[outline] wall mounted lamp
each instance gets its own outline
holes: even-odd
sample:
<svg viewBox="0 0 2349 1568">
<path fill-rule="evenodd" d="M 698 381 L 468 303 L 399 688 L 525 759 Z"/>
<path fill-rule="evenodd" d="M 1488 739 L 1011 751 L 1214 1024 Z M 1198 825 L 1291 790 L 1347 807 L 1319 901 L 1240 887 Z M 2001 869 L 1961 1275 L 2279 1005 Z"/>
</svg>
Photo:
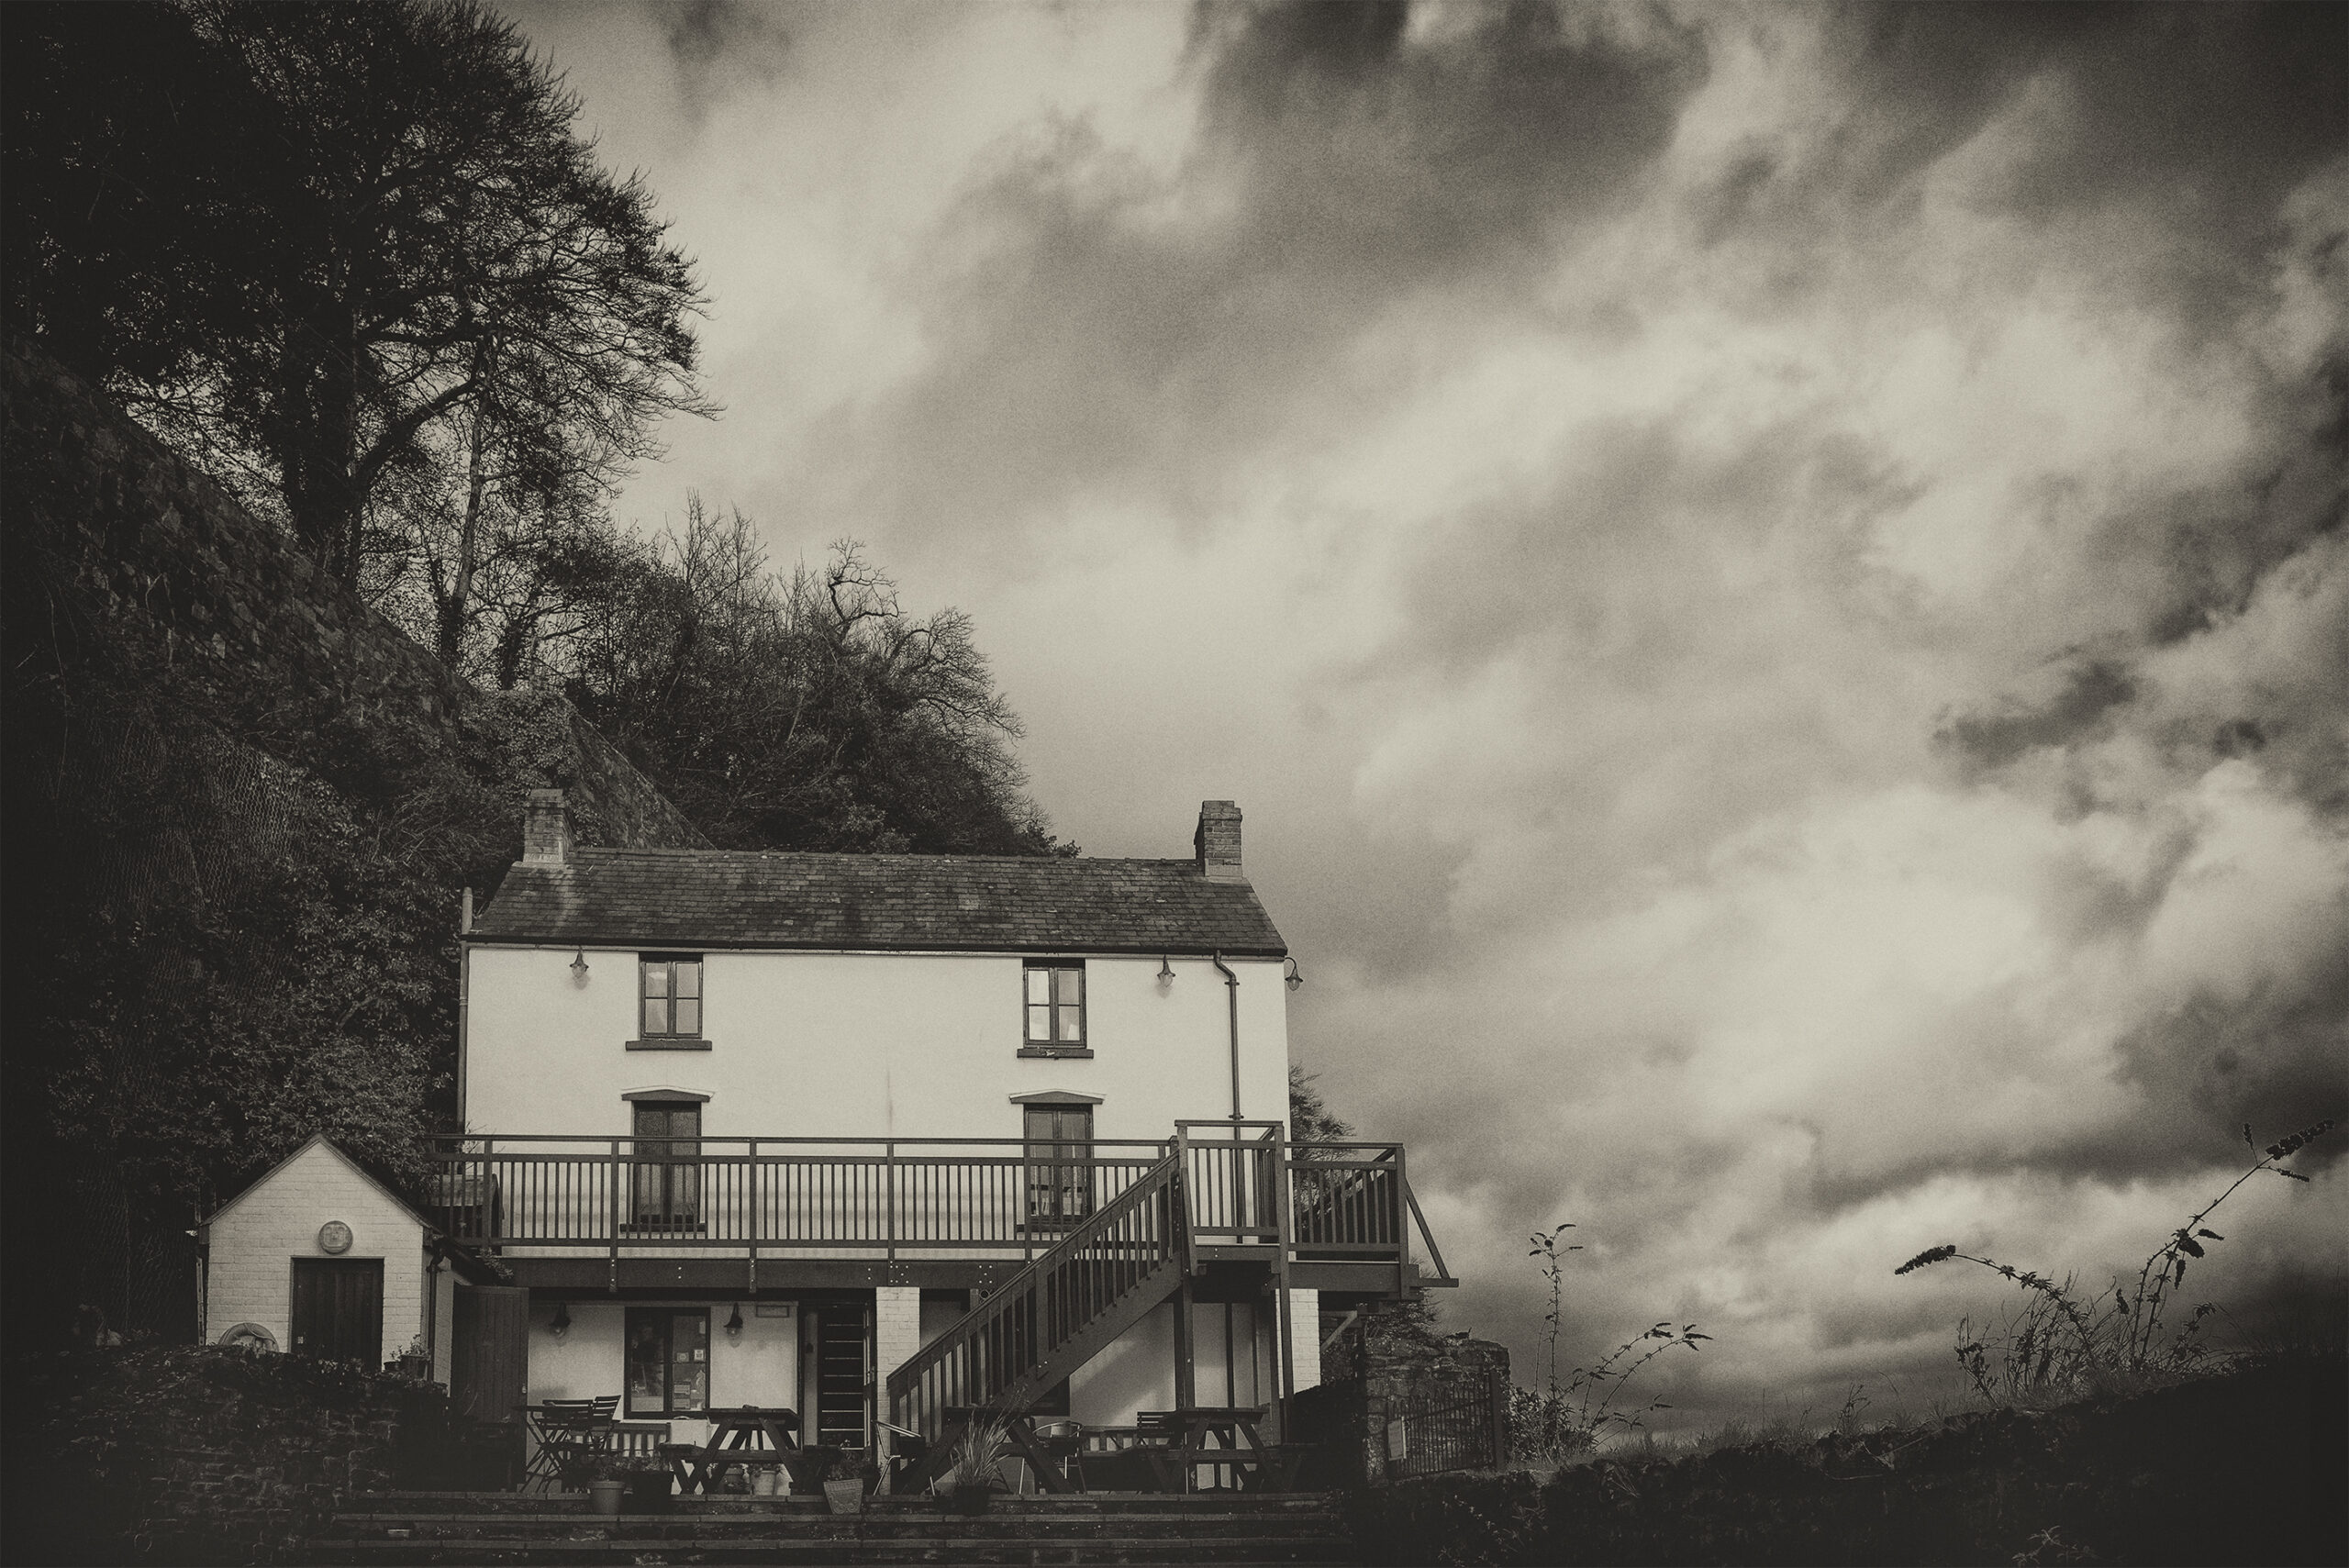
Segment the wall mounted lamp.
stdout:
<svg viewBox="0 0 2349 1568">
<path fill-rule="evenodd" d="M 1285 960 L 1285 984 L 1292 992 L 1301 987 L 1304 983 L 1295 960 L 1293 958 Z"/>
<path fill-rule="evenodd" d="M 732 1304 L 732 1309 L 725 1329 L 729 1340 L 739 1340 L 743 1330 L 744 1321 L 740 1307 L 740 1302 Z"/>
<path fill-rule="evenodd" d="M 1162 990 L 1169 989 L 1176 977 L 1168 957 L 1163 954 L 1161 970 L 1157 973 L 1155 977 Z"/>
<path fill-rule="evenodd" d="M 564 1338 L 572 1325 L 567 1302 L 558 1302 L 554 1315 L 550 1325 L 552 1335 L 558 1339 Z"/>
<path fill-rule="evenodd" d="M 584 946 L 578 950 L 569 967 L 573 974 L 575 984 L 584 985 L 588 978 L 590 966 L 584 954 Z"/>
</svg>

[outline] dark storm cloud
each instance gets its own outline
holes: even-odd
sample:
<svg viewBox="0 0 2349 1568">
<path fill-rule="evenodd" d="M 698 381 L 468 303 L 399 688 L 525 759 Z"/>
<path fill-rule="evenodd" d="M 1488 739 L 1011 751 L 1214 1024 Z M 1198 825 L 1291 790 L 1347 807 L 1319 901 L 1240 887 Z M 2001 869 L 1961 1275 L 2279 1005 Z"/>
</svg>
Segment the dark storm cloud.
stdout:
<svg viewBox="0 0 2349 1568">
<path fill-rule="evenodd" d="M 2063 747 L 2099 729 L 2109 733 L 2111 711 L 2128 703 L 2136 694 L 2136 685 L 2126 668 L 2117 662 L 2072 651 L 2062 660 L 2058 688 L 2043 704 L 2021 708 L 2010 702 L 2000 711 L 1959 717 L 1943 728 L 1936 737 L 1975 770 L 1995 769 L 2038 747 Z"/>
<path fill-rule="evenodd" d="M 980 526 L 1097 485 L 1118 494 L 1138 482 L 1197 504 L 1222 493 L 1230 465 L 1313 415 L 1345 417 L 1354 400 L 1381 401 L 1345 362 L 1351 344 L 1394 306 L 1423 291 L 1475 284 L 1546 262 L 1564 231 L 1596 220 L 1630 196 L 1668 139 L 1677 106 L 1702 73 L 1698 40 L 1659 23 L 1631 38 L 1571 25 L 1546 6 L 1496 9 L 1464 32 L 1416 42 L 1402 30 L 1402 8 L 1308 5 L 1202 11 L 1192 47 L 1205 86 L 1199 135 L 1178 172 L 1163 175 L 1104 148 L 1089 126 L 1069 123 L 1006 153 L 939 239 L 945 275 L 926 277 L 936 361 L 870 432 L 911 460 L 891 464 L 889 509 L 913 528 Z"/>
<path fill-rule="evenodd" d="M 2261 1146 L 2323 1115 L 2338 1116 L 2349 1103 L 2349 951 L 2343 951 L 2297 987 L 2259 986 L 2247 996 L 2200 991 L 2180 1006 L 2147 1022 L 2119 1041 L 2122 1076 L 2143 1086 L 2147 1104 L 2171 1109 L 2172 1158 L 2190 1154 L 2219 1162 L 2232 1157 L 2246 1122 Z M 2349 1151 L 2349 1140 L 2321 1141 L 2299 1163 L 2305 1170 L 2332 1164 Z"/>
<path fill-rule="evenodd" d="M 1709 244 L 1735 238 L 1853 239 L 1914 207 L 1924 178 L 2021 107 L 2031 108 L 2028 144 L 1968 198 L 1987 210 L 2048 225 L 2099 218 L 2109 228 L 2100 264 L 2166 290 L 2190 330 L 2222 330 L 2264 284 L 2280 201 L 2349 142 L 2349 6 L 2310 5 L 2021 4 L 1848 5 L 1822 13 L 1821 45 L 1840 110 L 1818 138 L 1798 148 L 1753 147 L 1689 196 L 1698 234 Z"/>
<path fill-rule="evenodd" d="M 658 27 L 676 72 L 681 106 L 697 122 L 718 93 L 740 93 L 747 83 L 773 82 L 788 63 L 792 42 L 788 7 L 750 0 L 656 0 L 647 6 L 647 16 Z"/>
</svg>

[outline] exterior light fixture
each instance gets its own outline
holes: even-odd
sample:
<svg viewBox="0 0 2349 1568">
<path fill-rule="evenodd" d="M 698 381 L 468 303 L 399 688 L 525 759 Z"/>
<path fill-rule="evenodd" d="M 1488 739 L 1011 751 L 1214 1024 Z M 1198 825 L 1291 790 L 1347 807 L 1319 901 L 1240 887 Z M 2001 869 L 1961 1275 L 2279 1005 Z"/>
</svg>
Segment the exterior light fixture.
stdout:
<svg viewBox="0 0 2349 1568">
<path fill-rule="evenodd" d="M 590 967 L 584 954 L 584 947 L 580 947 L 569 967 L 573 976 L 575 984 L 584 985 L 588 978 Z"/>
<path fill-rule="evenodd" d="M 743 1330 L 744 1321 L 740 1307 L 740 1302 L 732 1304 L 732 1309 L 725 1329 L 729 1340 L 739 1340 Z"/>
<path fill-rule="evenodd" d="M 567 1302 L 558 1302 L 554 1316 L 550 1325 L 552 1335 L 559 1340 L 566 1335 L 571 1326 Z"/>
<path fill-rule="evenodd" d="M 1291 958 L 1284 961 L 1286 973 L 1285 983 L 1287 988 L 1292 992 L 1301 987 L 1304 983 L 1295 960 Z"/>
<path fill-rule="evenodd" d="M 1176 977 L 1167 956 L 1162 954 L 1162 967 L 1155 977 L 1162 990 L 1169 989 Z"/>
</svg>

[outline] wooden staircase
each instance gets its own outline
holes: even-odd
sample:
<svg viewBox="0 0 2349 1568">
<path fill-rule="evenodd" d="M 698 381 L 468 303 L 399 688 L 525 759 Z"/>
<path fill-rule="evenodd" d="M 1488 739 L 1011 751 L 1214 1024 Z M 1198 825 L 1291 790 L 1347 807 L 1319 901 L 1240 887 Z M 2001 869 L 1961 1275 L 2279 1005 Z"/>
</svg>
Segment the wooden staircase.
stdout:
<svg viewBox="0 0 2349 1568">
<path fill-rule="evenodd" d="M 1181 1153 L 1172 1151 L 1164 1159 L 979 1303 L 962 1320 L 888 1375 L 886 1395 L 892 1423 L 922 1433 L 929 1450 L 905 1485 L 921 1485 L 952 1462 L 949 1410 L 977 1407 L 1006 1415 L 1023 1412 L 1174 1292 L 1189 1264 Z"/>
</svg>

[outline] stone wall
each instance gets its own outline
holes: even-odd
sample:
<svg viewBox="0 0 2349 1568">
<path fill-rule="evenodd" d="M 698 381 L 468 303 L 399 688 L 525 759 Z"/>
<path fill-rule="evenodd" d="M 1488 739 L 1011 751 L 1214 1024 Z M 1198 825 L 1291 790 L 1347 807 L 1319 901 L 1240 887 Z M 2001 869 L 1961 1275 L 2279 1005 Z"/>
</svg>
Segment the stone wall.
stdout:
<svg viewBox="0 0 2349 1568">
<path fill-rule="evenodd" d="M 1324 1385 L 1298 1396 L 1299 1440 L 1318 1445 L 1324 1485 L 1379 1485 L 1409 1471 L 1415 1442 L 1421 1464 L 1430 1461 L 1430 1433 L 1412 1431 L 1409 1417 L 1415 1412 L 1477 1404 L 1496 1446 L 1486 1468 L 1508 1463 L 1508 1351 L 1497 1342 L 1457 1337 L 1348 1333 L 1330 1347 L 1323 1361 Z"/>
<path fill-rule="evenodd" d="M 227 1348 L 150 1347 L 133 1351 L 78 1351 L 16 1362 L 9 1368 L 5 1559 L 13 1562 L 268 1562 L 306 1561 L 305 1542 L 329 1520 L 339 1496 L 359 1491 L 451 1482 L 452 1431 L 442 1390 L 346 1365 Z"/>
</svg>

